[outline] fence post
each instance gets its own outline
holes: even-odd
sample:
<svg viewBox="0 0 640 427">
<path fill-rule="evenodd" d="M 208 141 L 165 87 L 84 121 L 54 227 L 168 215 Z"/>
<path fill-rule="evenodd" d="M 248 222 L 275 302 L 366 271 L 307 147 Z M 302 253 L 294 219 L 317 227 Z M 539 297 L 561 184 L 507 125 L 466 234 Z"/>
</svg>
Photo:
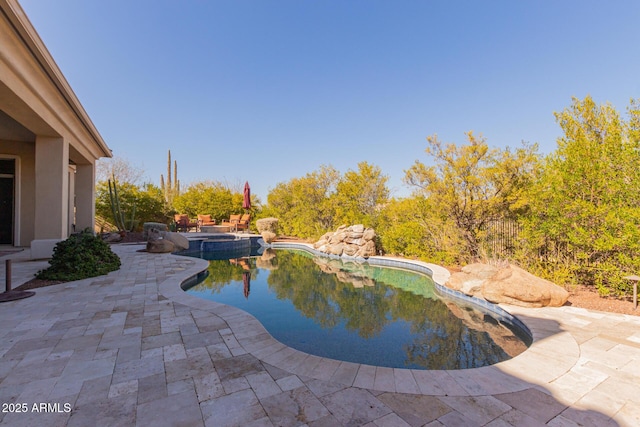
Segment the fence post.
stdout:
<svg viewBox="0 0 640 427">
<path fill-rule="evenodd" d="M 633 300 L 634 310 L 637 309 L 637 291 L 638 281 L 640 281 L 640 277 L 636 275 L 630 275 L 632 276 L 628 276 L 624 277 L 624 279 L 629 280 L 633 282 Z"/>
</svg>

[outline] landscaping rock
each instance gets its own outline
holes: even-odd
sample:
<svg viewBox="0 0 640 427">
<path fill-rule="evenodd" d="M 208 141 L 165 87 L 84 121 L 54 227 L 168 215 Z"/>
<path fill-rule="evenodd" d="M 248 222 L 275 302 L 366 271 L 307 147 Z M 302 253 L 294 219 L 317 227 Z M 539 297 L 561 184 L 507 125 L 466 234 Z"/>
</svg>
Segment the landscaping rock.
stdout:
<svg viewBox="0 0 640 427">
<path fill-rule="evenodd" d="M 496 274 L 500 269 L 496 266 L 480 263 L 474 263 L 463 267 L 461 270 L 463 272 L 476 277 L 483 280 L 490 278 Z"/>
<path fill-rule="evenodd" d="M 163 223 L 151 222 L 145 222 L 143 225 L 143 238 L 144 240 L 148 240 L 149 236 L 149 230 L 154 229 L 160 231 L 168 231 L 168 229 L 167 225 Z"/>
<path fill-rule="evenodd" d="M 256 226 L 257 230 L 261 233 L 264 231 L 270 231 L 277 234 L 278 230 L 278 222 L 279 222 L 278 218 L 268 217 L 270 218 L 264 218 L 256 220 Z"/>
<path fill-rule="evenodd" d="M 170 240 L 164 239 L 155 239 L 147 241 L 147 252 L 152 253 L 172 253 L 175 249 L 175 245 Z"/>
<path fill-rule="evenodd" d="M 368 240 L 364 245 L 360 246 L 358 250 L 355 255 L 355 257 L 358 257 L 367 258 L 370 256 L 375 256 L 376 254 L 376 248 L 375 241 L 371 240 Z"/>
<path fill-rule="evenodd" d="M 263 231 L 261 234 L 262 237 L 265 242 L 265 243 L 269 244 L 273 242 L 276 238 L 277 237 L 276 234 L 270 231 Z"/>
<path fill-rule="evenodd" d="M 334 232 L 329 232 L 324 235 L 313 245 L 315 249 L 321 252 L 335 255 L 362 258 L 367 258 L 376 254 L 376 248 L 375 241 L 376 235 L 374 230 L 370 228 L 366 228 L 361 224 L 350 226 L 342 225 Z"/>
<path fill-rule="evenodd" d="M 372 241 L 374 240 L 376 235 L 374 229 L 372 228 L 368 228 L 363 231 L 363 234 L 362 238 L 367 241 Z"/>
<path fill-rule="evenodd" d="M 189 243 L 188 239 L 179 233 L 173 232 L 164 231 L 159 233 L 163 239 L 171 241 L 174 245 L 176 250 L 185 250 L 189 248 Z"/>
<path fill-rule="evenodd" d="M 351 244 L 347 244 L 343 246 L 343 254 L 351 257 L 355 256 L 358 251 L 358 246 Z"/>
<path fill-rule="evenodd" d="M 123 237 L 120 233 L 109 233 L 104 236 L 103 235 L 103 240 L 108 243 L 114 243 L 122 241 Z"/>
<path fill-rule="evenodd" d="M 329 254 L 341 256 L 344 250 L 344 244 L 340 242 L 334 243 L 327 247 L 327 250 Z"/>
<path fill-rule="evenodd" d="M 514 266 L 508 266 L 497 273 L 483 283 L 482 289 L 482 293 L 485 299 L 493 303 L 503 303 L 529 307 L 547 307 L 545 306 L 557 307 L 562 306 L 567 300 L 569 296 L 568 292 L 563 288 L 551 282 L 533 275 L 518 267 Z"/>
<path fill-rule="evenodd" d="M 475 263 L 463 267 L 461 272 L 455 273 L 451 275 L 446 285 L 448 288 L 465 293 L 467 295 L 482 298 L 482 286 L 485 280 L 489 278 L 498 272 L 498 268 L 489 264 Z"/>
<path fill-rule="evenodd" d="M 477 263 L 463 267 L 462 271 L 451 275 L 445 286 L 474 297 L 481 298 L 496 304 L 502 303 L 528 307 L 562 306 L 567 300 L 569 295 L 565 289 L 551 282 L 533 275 L 518 267 L 511 265 L 500 267 Z"/>
<path fill-rule="evenodd" d="M 278 231 L 278 218 L 268 217 L 270 218 L 263 218 L 256 221 L 256 227 L 258 231 L 261 235 L 265 243 L 269 244 L 274 241 L 277 237 Z"/>
</svg>

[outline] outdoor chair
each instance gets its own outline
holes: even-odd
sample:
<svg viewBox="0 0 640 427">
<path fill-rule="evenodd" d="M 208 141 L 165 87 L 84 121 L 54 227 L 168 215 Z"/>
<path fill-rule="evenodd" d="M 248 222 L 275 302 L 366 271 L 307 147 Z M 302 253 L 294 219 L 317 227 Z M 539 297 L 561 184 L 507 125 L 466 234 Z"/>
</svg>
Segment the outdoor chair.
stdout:
<svg viewBox="0 0 640 427">
<path fill-rule="evenodd" d="M 230 215 L 230 217 L 228 221 L 223 221 L 221 225 L 231 227 L 229 228 L 233 228 L 234 231 L 237 231 L 237 227 L 240 221 L 241 217 L 241 215 L 237 214 L 239 215 Z"/>
<path fill-rule="evenodd" d="M 251 215 L 249 214 L 243 214 L 239 221 L 238 222 L 236 228 L 238 231 L 241 230 L 247 230 L 248 232 Z"/>
<path fill-rule="evenodd" d="M 211 226 L 216 225 L 216 223 L 215 219 L 211 219 L 211 215 L 208 215 L 198 214 L 197 219 L 199 229 L 203 226 Z"/>
<path fill-rule="evenodd" d="M 176 225 L 176 231 L 180 231 L 187 232 L 190 230 L 189 229 L 195 228 L 196 231 L 198 231 L 198 222 L 190 220 L 187 214 L 175 214 L 174 217 Z"/>
</svg>

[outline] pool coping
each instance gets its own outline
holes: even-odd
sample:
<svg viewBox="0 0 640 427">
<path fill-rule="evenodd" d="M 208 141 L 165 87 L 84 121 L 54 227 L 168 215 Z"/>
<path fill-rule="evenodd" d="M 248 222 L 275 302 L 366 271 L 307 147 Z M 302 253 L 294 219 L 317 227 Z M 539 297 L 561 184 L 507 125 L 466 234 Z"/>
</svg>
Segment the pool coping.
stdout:
<svg viewBox="0 0 640 427">
<path fill-rule="evenodd" d="M 227 323 L 233 334 L 224 337 L 228 346 L 233 350 L 234 346 L 264 362 L 283 370 L 300 376 L 383 392 L 387 391 L 439 396 L 475 396 L 516 392 L 531 388 L 532 384 L 544 386 L 571 370 L 577 364 L 580 354 L 579 345 L 570 333 L 561 329 L 557 322 L 549 321 L 542 312 L 527 308 L 501 305 L 500 309 L 518 318 L 531 333 L 533 341 L 529 348 L 514 358 L 485 367 L 456 370 L 424 370 L 382 367 L 343 361 L 316 356 L 292 348 L 276 340 L 255 317 L 241 309 L 187 294 L 181 287 L 182 283 L 205 270 L 209 266 L 206 260 L 190 258 L 195 261 L 193 266 L 184 270 L 176 283 L 176 276 L 159 283 L 159 291 L 163 296 L 181 304 L 219 316 Z M 441 281 L 447 271 L 439 266 L 418 261 L 395 258 L 386 259 L 431 269 L 435 281 Z M 309 250 L 310 245 L 297 243 L 275 244 L 273 248 L 294 247 Z"/>
</svg>

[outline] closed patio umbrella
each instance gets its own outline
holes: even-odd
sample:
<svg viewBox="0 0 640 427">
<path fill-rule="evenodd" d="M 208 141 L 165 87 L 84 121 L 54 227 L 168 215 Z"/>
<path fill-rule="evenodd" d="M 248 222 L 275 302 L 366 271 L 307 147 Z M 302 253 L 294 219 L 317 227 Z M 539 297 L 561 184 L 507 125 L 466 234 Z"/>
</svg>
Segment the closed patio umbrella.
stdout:
<svg viewBox="0 0 640 427">
<path fill-rule="evenodd" d="M 243 209 L 247 210 L 251 209 L 250 188 L 248 181 L 246 181 L 244 187 L 244 191 L 243 206 L 242 204 Z"/>
</svg>

